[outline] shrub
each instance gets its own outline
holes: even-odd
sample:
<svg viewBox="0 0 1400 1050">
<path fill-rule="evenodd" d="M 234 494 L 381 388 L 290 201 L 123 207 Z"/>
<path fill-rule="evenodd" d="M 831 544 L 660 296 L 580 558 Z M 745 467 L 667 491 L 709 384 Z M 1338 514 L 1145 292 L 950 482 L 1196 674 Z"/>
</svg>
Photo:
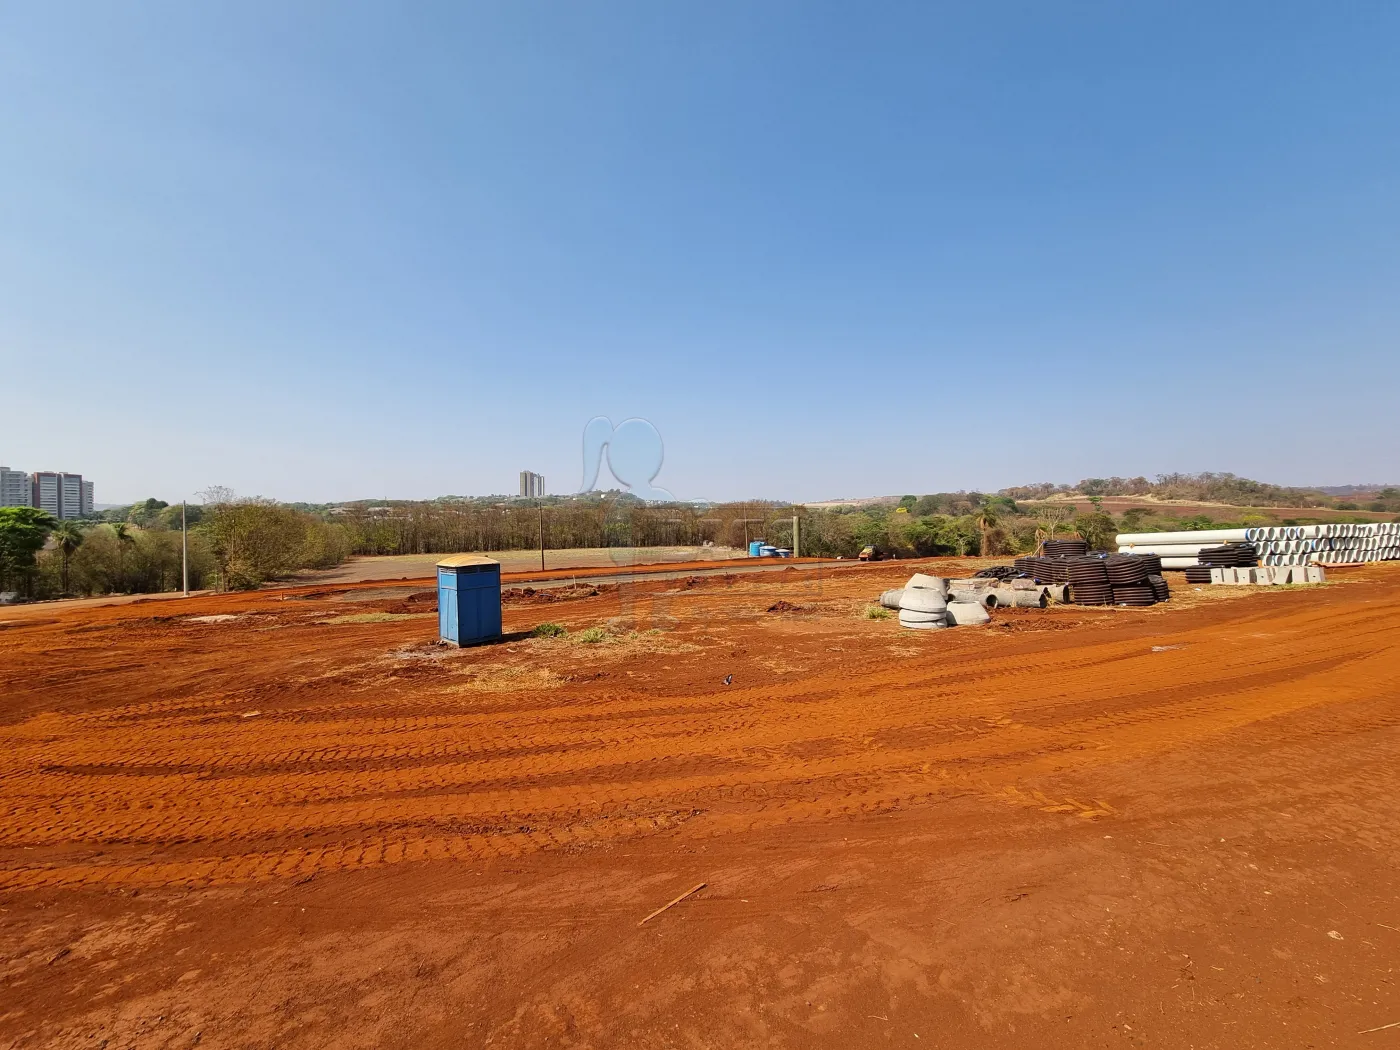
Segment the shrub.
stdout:
<svg viewBox="0 0 1400 1050">
<path fill-rule="evenodd" d="M 566 634 L 566 628 L 558 623 L 550 622 L 544 622 L 535 627 L 531 633 L 532 637 L 543 638 L 549 638 L 561 636 Z"/>
<path fill-rule="evenodd" d="M 579 641 L 586 643 L 598 643 L 604 641 L 607 637 L 607 632 L 605 628 L 601 627 L 593 627 L 585 630 L 577 636 Z"/>
<path fill-rule="evenodd" d="M 871 620 L 884 620 L 890 618 L 890 611 L 881 606 L 872 605 L 865 608 L 864 615 L 865 618 Z"/>
</svg>

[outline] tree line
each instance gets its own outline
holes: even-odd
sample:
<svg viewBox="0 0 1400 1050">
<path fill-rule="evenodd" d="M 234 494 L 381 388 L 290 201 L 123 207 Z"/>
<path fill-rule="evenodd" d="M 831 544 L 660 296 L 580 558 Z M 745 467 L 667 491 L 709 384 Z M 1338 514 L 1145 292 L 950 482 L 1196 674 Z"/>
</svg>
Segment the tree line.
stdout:
<svg viewBox="0 0 1400 1050">
<path fill-rule="evenodd" d="M 190 589 L 246 589 L 302 569 L 332 567 L 351 553 L 350 534 L 344 526 L 270 500 L 234 497 L 225 490 L 213 490 L 210 500 L 187 508 L 187 538 L 181 535 L 181 508 L 151 498 L 120 513 L 107 512 L 88 520 L 58 520 L 43 510 L 26 507 L 0 508 L 0 593 L 27 599 L 118 593 L 152 593 L 182 589 L 187 564 Z"/>
<path fill-rule="evenodd" d="M 525 500 L 453 498 L 321 506 L 284 504 L 261 498 L 239 498 L 227 489 L 213 488 L 187 508 L 153 499 L 101 514 L 98 520 L 60 522 L 33 508 L 0 508 L 0 591 L 31 598 L 176 590 L 182 585 L 181 521 L 187 520 L 190 588 L 248 589 L 302 570 L 335 566 L 351 555 L 430 554 L 487 551 L 616 547 L 744 547 L 753 539 L 793 548 L 793 518 L 799 521 L 801 554 L 825 557 L 855 557 L 865 545 L 902 557 L 953 555 L 1011 556 L 1031 552 L 1047 537 L 1079 535 L 1095 549 L 1112 550 L 1116 533 L 1247 526 L 1267 520 L 1246 509 L 1222 521 L 1203 514 L 1184 516 L 1167 505 L 1131 508 L 1118 516 L 1103 509 L 1103 495 L 1047 501 L 1044 486 L 989 493 L 963 491 L 904 496 L 899 501 L 854 507 L 812 508 L 772 501 L 648 504 L 620 492 Z M 1103 487 L 1114 490 L 1133 487 L 1111 478 Z M 1232 475 L 1192 475 L 1196 479 L 1231 479 Z M 1395 502 L 1394 489 L 1376 495 Z"/>
<path fill-rule="evenodd" d="M 1059 485 L 1049 482 L 1003 489 L 1000 494 L 1020 500 L 1043 500 L 1055 495 L 1103 496 L 1152 496 L 1162 499 L 1261 507 L 1302 507 L 1356 509 L 1355 505 L 1343 507 L 1337 499 L 1315 489 L 1280 486 L 1240 477 L 1228 472 L 1163 473 L 1151 481 L 1142 476 L 1130 478 L 1117 477 L 1084 479 L 1073 485 Z"/>
</svg>

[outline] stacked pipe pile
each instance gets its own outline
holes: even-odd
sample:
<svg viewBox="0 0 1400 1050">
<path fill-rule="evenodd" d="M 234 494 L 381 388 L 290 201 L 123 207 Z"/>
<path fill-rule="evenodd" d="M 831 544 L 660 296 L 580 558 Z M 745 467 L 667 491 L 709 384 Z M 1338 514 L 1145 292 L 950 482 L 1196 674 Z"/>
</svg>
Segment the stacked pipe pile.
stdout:
<svg viewBox="0 0 1400 1050">
<path fill-rule="evenodd" d="M 1017 558 L 1014 563 L 1016 569 L 1042 584 L 1069 584 L 1070 597 L 1075 604 L 1094 605 L 1151 605 L 1169 598 L 1169 587 L 1162 576 L 1163 560 L 1154 553 L 1121 553 L 1104 558 L 1089 555 L 1087 542 L 1080 538 L 1044 541 L 1041 555 Z"/>
<path fill-rule="evenodd" d="M 1043 585 L 1029 578 L 1017 576 L 994 578 L 976 577 L 965 579 L 947 579 L 948 592 L 952 600 L 980 604 L 988 609 L 1017 607 L 1024 608 L 1046 608 L 1052 599 L 1063 604 L 1068 599 L 1067 588 L 1062 585 Z"/>
<path fill-rule="evenodd" d="M 1112 603 L 1118 605 L 1149 606 L 1168 599 L 1169 589 L 1165 580 L 1160 574 L 1160 560 L 1153 556 L 1140 556 L 1125 554 L 1114 554 L 1103 560 L 1112 590 Z"/>
<path fill-rule="evenodd" d="M 1044 541 L 1041 548 L 1044 556 L 1051 558 L 1063 558 L 1088 555 L 1089 551 L 1088 542 L 1081 538 L 1075 537 L 1063 539 L 1048 539 Z"/>
<path fill-rule="evenodd" d="M 1211 570 L 1222 568 L 1252 568 L 1258 564 L 1257 553 L 1252 544 L 1240 542 L 1224 544 L 1220 546 L 1203 548 L 1198 555 L 1199 564 L 1186 567 L 1184 571 L 1186 582 L 1191 583 L 1209 583 L 1215 580 Z"/>
<path fill-rule="evenodd" d="M 1088 543 L 1080 537 L 1062 539 L 1049 539 L 1043 542 L 1040 555 L 1017 558 L 1014 563 L 1015 569 L 1041 583 L 1048 584 L 1065 584 L 1070 582 L 1069 569 L 1069 559 L 1087 556 L 1089 552 Z"/>
<path fill-rule="evenodd" d="M 982 601 L 969 600 L 957 593 L 950 593 L 949 580 L 919 573 L 912 576 L 904 588 L 887 591 L 880 598 L 883 607 L 898 609 L 899 622 L 902 627 L 919 630 L 939 629 L 946 627 L 988 623 L 990 616 Z M 987 580 L 987 584 L 997 584 L 997 580 Z"/>
<path fill-rule="evenodd" d="M 1014 565 L 1017 570 L 1040 583 L 1055 584 L 1064 584 L 1069 582 L 1067 558 L 1059 557 L 1026 556 L 1015 559 Z"/>
<path fill-rule="evenodd" d="M 1371 523 L 1268 527 L 1162 533 L 1121 534 L 1117 538 L 1120 553 L 1154 554 L 1160 557 L 1165 569 L 1191 569 L 1210 564 L 1201 556 L 1205 550 L 1227 544 L 1250 544 L 1255 547 L 1260 564 L 1268 566 L 1349 563 L 1400 559 L 1400 523 Z"/>
<path fill-rule="evenodd" d="M 1261 564 L 1268 566 L 1303 565 L 1318 563 L 1331 564 L 1400 559 L 1400 523 L 1370 523 L 1258 528 L 1248 530 L 1250 541 L 1259 548 Z"/>
</svg>

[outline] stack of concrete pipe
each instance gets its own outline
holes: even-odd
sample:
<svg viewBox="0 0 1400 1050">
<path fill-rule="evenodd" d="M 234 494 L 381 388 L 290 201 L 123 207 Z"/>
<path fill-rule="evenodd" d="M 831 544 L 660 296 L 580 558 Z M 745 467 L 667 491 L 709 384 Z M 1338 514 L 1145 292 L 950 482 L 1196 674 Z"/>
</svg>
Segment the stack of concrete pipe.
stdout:
<svg viewBox="0 0 1400 1050">
<path fill-rule="evenodd" d="M 900 626 L 912 629 L 921 630 L 986 623 L 991 618 L 981 602 L 967 601 L 962 593 L 950 593 L 948 580 L 919 573 L 914 575 L 902 589 L 887 591 L 881 596 L 881 604 L 887 608 L 898 609 Z"/>
<path fill-rule="evenodd" d="M 1259 548 L 1261 565 L 1278 566 L 1380 561 L 1400 559 L 1400 523 L 1368 523 L 1259 528 L 1248 530 L 1252 535 L 1251 541 Z"/>
<path fill-rule="evenodd" d="M 928 629 L 986 623 L 990 618 L 989 609 L 1010 607 L 1045 608 L 1051 600 L 1065 602 L 1069 597 L 1065 586 L 1039 585 L 1030 580 L 1015 580 L 1004 582 L 992 579 L 946 579 L 916 573 L 903 588 L 888 590 L 880 597 L 882 607 L 898 611 L 901 626 L 913 629 Z"/>
<path fill-rule="evenodd" d="M 1324 564 L 1400 559 L 1400 523 L 1372 523 L 1266 527 L 1157 533 L 1121 534 L 1117 536 L 1119 553 L 1150 553 L 1160 555 L 1164 569 L 1186 569 L 1203 565 L 1199 555 L 1202 550 L 1224 544 L 1247 542 L 1255 546 L 1261 564 L 1266 566 Z"/>
</svg>

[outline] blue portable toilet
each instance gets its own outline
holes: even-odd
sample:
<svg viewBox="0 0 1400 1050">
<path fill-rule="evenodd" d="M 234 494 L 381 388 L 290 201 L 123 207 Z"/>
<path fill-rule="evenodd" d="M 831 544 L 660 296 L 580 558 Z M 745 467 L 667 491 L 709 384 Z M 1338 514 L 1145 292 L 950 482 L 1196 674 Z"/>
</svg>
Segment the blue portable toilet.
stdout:
<svg viewBox="0 0 1400 1050">
<path fill-rule="evenodd" d="M 459 646 L 468 646 L 500 638 L 502 630 L 500 562 L 480 555 L 458 555 L 437 562 L 440 640 Z"/>
</svg>

